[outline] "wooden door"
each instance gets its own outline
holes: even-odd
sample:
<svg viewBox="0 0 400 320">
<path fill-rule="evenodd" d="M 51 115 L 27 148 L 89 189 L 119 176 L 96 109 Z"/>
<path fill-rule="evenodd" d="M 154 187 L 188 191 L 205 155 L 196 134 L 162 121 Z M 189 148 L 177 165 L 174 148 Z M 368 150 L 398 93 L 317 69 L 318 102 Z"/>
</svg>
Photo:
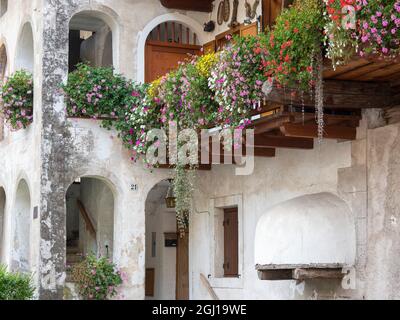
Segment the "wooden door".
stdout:
<svg viewBox="0 0 400 320">
<path fill-rule="evenodd" d="M 224 220 L 223 224 L 224 228 L 224 277 L 237 277 L 239 273 L 238 266 L 238 217 L 238 208 L 233 208 L 229 209 L 224 209 Z"/>
<path fill-rule="evenodd" d="M 176 256 L 176 300 L 189 300 L 189 233 L 187 230 L 182 238 L 178 233 L 178 239 L 177 243 Z"/>
<path fill-rule="evenodd" d="M 276 19 L 279 15 L 284 7 L 286 7 L 292 3 L 294 1 L 288 0 L 263 0 L 262 5 L 262 15 L 263 25 L 264 31 L 267 27 L 271 28 L 275 23 Z"/>
<path fill-rule="evenodd" d="M 148 297 L 154 297 L 155 287 L 155 269 L 153 268 L 146 268 L 145 279 L 145 296 Z"/>
<path fill-rule="evenodd" d="M 152 40 L 146 42 L 145 61 L 145 82 L 151 82 L 166 74 L 178 66 L 178 62 L 183 61 L 188 58 L 188 54 L 197 55 L 201 53 L 201 46 L 185 44 L 173 43 Z"/>
</svg>

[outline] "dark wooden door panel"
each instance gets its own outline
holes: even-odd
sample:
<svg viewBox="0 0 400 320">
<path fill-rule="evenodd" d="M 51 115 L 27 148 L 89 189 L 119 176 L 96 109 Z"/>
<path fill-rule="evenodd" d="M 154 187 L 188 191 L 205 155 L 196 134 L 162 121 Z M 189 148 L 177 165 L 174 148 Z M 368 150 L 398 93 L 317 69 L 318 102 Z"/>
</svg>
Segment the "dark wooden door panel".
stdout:
<svg viewBox="0 0 400 320">
<path fill-rule="evenodd" d="M 179 234 L 178 237 L 177 248 L 176 265 L 176 300 L 189 300 L 189 232 L 185 232 L 185 234 L 182 238 Z"/>
<path fill-rule="evenodd" d="M 236 207 L 231 209 L 225 209 L 224 212 L 224 277 L 237 277 L 239 272 L 238 267 L 238 211 Z"/>
</svg>

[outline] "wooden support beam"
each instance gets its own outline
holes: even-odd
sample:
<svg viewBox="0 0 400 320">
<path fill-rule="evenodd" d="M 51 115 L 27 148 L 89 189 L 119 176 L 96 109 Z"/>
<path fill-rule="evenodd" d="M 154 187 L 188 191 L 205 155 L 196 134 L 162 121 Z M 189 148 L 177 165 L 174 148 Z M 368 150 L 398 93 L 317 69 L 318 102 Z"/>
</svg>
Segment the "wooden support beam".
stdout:
<svg viewBox="0 0 400 320">
<path fill-rule="evenodd" d="M 198 170 L 203 171 L 210 171 L 211 169 L 211 164 L 201 164 L 198 166 Z M 160 164 L 154 169 L 172 169 L 176 166 L 173 165 L 167 164 Z M 188 169 L 189 169 L 189 166 L 185 167 Z"/>
<path fill-rule="evenodd" d="M 280 269 L 278 270 L 259 270 L 257 271 L 258 275 L 259 280 L 291 280 L 292 278 L 292 269 Z"/>
<path fill-rule="evenodd" d="M 331 108 L 341 109 L 346 108 L 350 109 L 373 108 L 380 108 L 393 106 L 395 102 L 394 99 L 394 95 L 389 84 L 385 82 L 376 83 L 352 81 L 326 80 L 324 83 L 324 108 Z M 302 105 L 302 101 L 300 93 L 294 90 L 292 91 L 288 89 L 278 88 L 275 87 L 266 98 L 269 102 L 287 105 Z M 304 94 L 304 102 L 305 106 L 314 106 L 315 102 L 308 94 Z M 296 95 L 292 95 L 293 91 Z"/>
<path fill-rule="evenodd" d="M 294 120 L 294 116 L 278 114 L 276 115 L 264 118 L 260 118 L 262 119 L 256 121 L 253 126 L 254 128 L 254 132 L 256 135 L 278 129 L 284 124 L 290 122 Z"/>
<path fill-rule="evenodd" d="M 308 269 L 297 268 L 292 271 L 292 277 L 293 279 L 301 281 L 309 279 L 342 279 L 345 274 L 344 274 L 340 268 L 334 269 L 313 268 L 309 269 Z"/>
<path fill-rule="evenodd" d="M 310 138 L 314 138 L 318 137 L 318 126 L 314 124 L 304 124 L 306 125 L 299 124 L 287 123 L 281 126 L 281 131 L 285 136 L 294 137 Z M 324 138 L 333 139 L 355 140 L 356 136 L 356 128 L 352 127 L 332 126 L 324 126 Z"/>
<path fill-rule="evenodd" d="M 160 0 L 161 4 L 165 7 L 169 9 L 173 9 L 186 10 L 204 12 L 211 12 L 212 10 L 212 2 L 215 0 L 200 0 L 202 1 L 196 0 Z"/>
<path fill-rule="evenodd" d="M 255 135 L 255 140 L 254 142 L 257 147 L 271 147 L 280 148 L 303 149 L 313 149 L 314 145 L 314 140 L 310 138 L 284 137 L 286 136 L 276 136 L 265 134 Z"/>
</svg>

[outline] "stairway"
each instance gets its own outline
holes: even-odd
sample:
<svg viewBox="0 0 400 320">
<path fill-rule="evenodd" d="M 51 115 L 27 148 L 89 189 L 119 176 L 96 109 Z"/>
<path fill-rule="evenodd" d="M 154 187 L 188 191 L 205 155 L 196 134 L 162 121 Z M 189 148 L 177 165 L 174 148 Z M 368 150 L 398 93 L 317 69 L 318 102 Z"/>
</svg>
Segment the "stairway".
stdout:
<svg viewBox="0 0 400 320">
<path fill-rule="evenodd" d="M 79 240 L 77 239 L 69 239 L 67 242 L 66 262 L 67 266 L 67 271 L 66 282 L 74 282 L 72 278 L 72 268 L 83 260 L 83 255 L 80 251 L 79 246 Z"/>
</svg>

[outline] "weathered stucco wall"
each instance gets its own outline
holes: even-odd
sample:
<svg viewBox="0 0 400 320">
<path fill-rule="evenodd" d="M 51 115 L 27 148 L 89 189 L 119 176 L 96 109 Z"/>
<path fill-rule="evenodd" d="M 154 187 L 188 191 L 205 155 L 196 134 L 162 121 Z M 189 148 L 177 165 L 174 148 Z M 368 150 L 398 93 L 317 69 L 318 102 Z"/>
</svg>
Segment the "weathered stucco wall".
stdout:
<svg viewBox="0 0 400 320">
<path fill-rule="evenodd" d="M 351 142 L 324 141 L 321 146 L 309 151 L 282 149 L 277 149 L 277 157 L 268 159 L 256 158 L 254 175 L 246 176 L 235 176 L 233 166 L 214 166 L 211 172 L 200 172 L 198 182 L 198 190 L 194 201 L 195 211 L 191 218 L 190 237 L 190 255 L 191 299 L 209 299 L 210 297 L 200 280 L 200 273 L 210 276 L 210 282 L 220 299 L 297 299 L 333 297 L 337 295 L 346 296 L 346 292 L 341 291 L 340 281 L 318 281 L 296 284 L 296 281 L 260 281 L 255 270 L 254 247 L 254 236 L 257 223 L 259 219 L 268 209 L 279 203 L 301 195 L 323 192 L 337 193 L 337 173 L 339 168 L 351 166 Z M 229 205 L 236 203 L 242 216 L 242 230 L 239 236 L 242 240 L 239 256 L 241 275 L 240 279 L 219 278 L 215 276 L 213 264 L 214 237 L 212 225 L 213 205 L 223 202 Z M 230 200 L 233 196 L 238 200 Z M 324 243 L 318 243 L 319 247 Z"/>
<path fill-rule="evenodd" d="M 400 247 L 400 198 L 398 195 L 400 188 L 400 164 L 399 160 L 400 148 L 400 127 L 399 123 L 375 129 L 368 131 L 368 171 L 368 245 L 366 275 L 367 280 L 366 287 L 366 299 L 400 299 L 400 259 L 399 255 Z"/>
<path fill-rule="evenodd" d="M 40 153 L 41 119 L 41 85 L 40 76 L 41 62 L 36 60 L 33 67 L 34 81 L 35 104 L 34 113 L 34 123 L 26 130 L 15 132 L 10 131 L 6 126 L 4 130 L 4 139 L 0 141 L 0 165 L 2 169 L 0 173 L 0 186 L 4 188 L 7 201 L 4 209 L 3 230 L 3 237 L 0 261 L 11 268 L 13 245 L 16 224 L 14 220 L 13 214 L 17 198 L 17 188 L 22 178 L 26 181 L 30 195 L 30 206 L 26 223 L 28 227 L 30 246 L 29 250 L 30 264 L 30 270 L 38 271 L 39 231 L 39 220 L 33 216 L 34 207 L 39 205 Z M 16 57 L 23 47 L 30 39 L 25 38 L 21 43 L 22 27 L 27 23 L 31 25 L 33 40 L 33 53 L 36 57 L 40 57 L 41 47 L 41 7 L 42 1 L 37 0 L 29 1 L 16 0 L 8 2 L 8 10 L 0 19 L 0 43 L 5 45 L 7 54 L 7 75 L 17 70 L 18 66 Z M 33 277 L 34 281 L 38 282 L 38 273 L 34 272 Z M 25 58 L 32 54 L 31 51 Z M 35 57 L 29 57 L 34 61 Z"/>
<path fill-rule="evenodd" d="M 399 248 L 397 184 L 398 179 L 399 125 L 393 125 L 374 129 L 363 123 L 356 142 L 325 141 L 311 151 L 277 149 L 277 157 L 269 159 L 256 159 L 255 173 L 249 176 L 234 176 L 234 166 L 213 166 L 212 171 L 199 173 L 190 230 L 190 297 L 209 299 L 207 291 L 200 282 L 200 273 L 210 276 L 210 281 L 220 298 L 231 299 L 277 299 L 332 298 L 398 298 L 399 280 L 397 254 Z M 149 191 L 160 181 L 170 176 L 170 170 L 149 170 L 130 162 L 128 153 L 122 146 L 114 132 L 100 129 L 98 121 L 67 119 L 59 84 L 67 79 L 68 65 L 68 39 L 69 21 L 75 13 L 92 9 L 106 20 L 113 33 L 113 61 L 117 71 L 131 78 L 142 78 L 144 66 L 142 62 L 144 45 L 148 32 L 159 23 L 175 18 L 201 31 L 202 23 L 209 20 L 209 14 L 178 12 L 164 8 L 158 0 L 104 0 L 100 1 L 78 0 L 15 0 L 9 2 L 8 12 L 0 19 L 0 44 L 6 44 L 9 63 L 7 69 L 11 73 L 17 69 L 18 40 L 23 26 L 27 21 L 32 24 L 34 51 L 34 122 L 28 129 L 18 132 L 5 131 L 5 139 L 0 142 L 0 174 L 0 187 L 4 188 L 6 199 L 4 211 L 1 262 L 11 265 L 13 246 L 13 212 L 17 198 L 17 188 L 22 178 L 26 181 L 30 195 L 29 218 L 30 246 L 29 250 L 30 268 L 39 287 L 38 293 L 41 299 L 62 298 L 65 277 L 66 207 L 65 196 L 68 188 L 77 177 L 101 177 L 114 195 L 113 261 L 128 275 L 123 287 L 123 297 L 131 299 L 143 299 L 146 252 L 145 203 Z M 254 234 L 258 219 L 272 206 L 295 197 L 318 192 L 330 192 L 338 195 L 348 203 L 356 222 L 357 246 L 356 268 L 358 281 L 356 290 L 342 290 L 339 281 L 308 281 L 297 284 L 293 281 L 260 281 L 254 268 Z M 216 255 L 214 216 L 223 206 L 236 204 L 240 209 L 240 279 L 219 279 L 216 269 Z M 199 34 L 199 39 L 206 41 L 227 28 L 225 24 L 210 34 Z M 239 22 L 243 20 L 243 1 L 240 1 Z M 34 207 L 38 207 L 38 217 L 34 216 Z"/>
</svg>

